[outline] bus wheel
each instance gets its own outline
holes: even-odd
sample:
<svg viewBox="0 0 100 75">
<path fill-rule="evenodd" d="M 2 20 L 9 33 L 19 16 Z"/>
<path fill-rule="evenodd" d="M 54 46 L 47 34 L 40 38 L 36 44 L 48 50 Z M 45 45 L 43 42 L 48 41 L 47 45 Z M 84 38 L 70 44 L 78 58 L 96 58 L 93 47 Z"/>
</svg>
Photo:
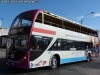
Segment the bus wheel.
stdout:
<svg viewBox="0 0 100 75">
<path fill-rule="evenodd" d="M 57 67 L 57 60 L 55 56 L 53 56 L 51 60 L 51 68 L 53 69 Z"/>
<path fill-rule="evenodd" d="M 87 56 L 87 60 L 88 62 L 91 61 L 91 54 L 88 54 Z"/>
</svg>

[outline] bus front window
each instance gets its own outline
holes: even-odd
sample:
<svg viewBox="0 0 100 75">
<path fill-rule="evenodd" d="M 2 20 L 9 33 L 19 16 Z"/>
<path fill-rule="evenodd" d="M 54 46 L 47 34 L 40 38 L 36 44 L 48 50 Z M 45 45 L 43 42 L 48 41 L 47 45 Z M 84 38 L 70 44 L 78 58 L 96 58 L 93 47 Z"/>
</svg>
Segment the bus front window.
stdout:
<svg viewBox="0 0 100 75">
<path fill-rule="evenodd" d="M 12 48 L 13 44 L 13 39 L 10 37 L 8 37 L 7 40 L 7 49 Z"/>
<path fill-rule="evenodd" d="M 9 37 L 7 46 L 10 50 L 27 50 L 28 46 L 28 35 L 15 35 L 11 36 L 11 40 Z M 11 48 L 14 48 L 12 49 Z"/>
<path fill-rule="evenodd" d="M 16 17 L 11 26 L 13 26 L 10 28 L 22 27 L 31 26 L 32 20 L 32 14 L 29 12 L 21 14 L 20 15 Z"/>
<path fill-rule="evenodd" d="M 25 50 L 29 47 L 27 46 L 28 42 L 28 36 L 30 33 L 30 31 L 32 23 L 32 19 L 33 17 L 31 12 L 24 12 L 26 13 L 22 13 L 15 18 L 12 24 L 8 35 L 12 38 L 13 38 L 13 48 L 12 46 L 13 50 L 19 50 L 17 49 Z"/>
<path fill-rule="evenodd" d="M 24 50 L 25 48 L 25 51 L 28 47 L 28 35 L 18 35 L 14 36 L 14 48 L 16 49 L 20 49 Z"/>
</svg>

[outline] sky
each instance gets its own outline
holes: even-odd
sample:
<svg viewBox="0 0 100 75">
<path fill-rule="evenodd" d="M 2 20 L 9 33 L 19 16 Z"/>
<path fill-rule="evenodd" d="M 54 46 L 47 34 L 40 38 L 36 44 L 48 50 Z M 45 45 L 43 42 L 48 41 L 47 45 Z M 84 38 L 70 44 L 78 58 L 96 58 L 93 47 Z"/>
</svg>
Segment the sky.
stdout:
<svg viewBox="0 0 100 75">
<path fill-rule="evenodd" d="M 82 24 L 88 27 L 90 27 L 94 29 L 99 29 L 100 31 L 100 0 L 38 0 L 38 2 L 34 3 L 0 3 L 0 19 L 2 22 L 2 27 L 10 27 L 11 24 L 13 20 L 16 16 L 22 12 L 29 10 L 40 9 L 46 10 L 50 12 L 63 17 L 76 22 L 81 23 L 80 21 L 82 20 L 84 16 L 86 16 L 83 21 Z M 95 13 L 91 14 L 89 13 L 93 12 Z M 3 1 L 5 0 L 0 0 L 0 2 Z M 7 1 L 11 1 L 13 0 L 9 0 Z M 88 14 L 90 15 L 87 15 Z"/>
</svg>

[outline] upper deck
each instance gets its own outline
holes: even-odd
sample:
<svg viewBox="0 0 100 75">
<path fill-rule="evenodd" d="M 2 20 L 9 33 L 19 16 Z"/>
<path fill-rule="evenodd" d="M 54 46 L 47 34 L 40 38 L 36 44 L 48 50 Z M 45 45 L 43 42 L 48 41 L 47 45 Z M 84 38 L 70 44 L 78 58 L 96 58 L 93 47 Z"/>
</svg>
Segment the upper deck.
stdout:
<svg viewBox="0 0 100 75">
<path fill-rule="evenodd" d="M 98 35 L 98 31 L 88 27 L 80 24 L 76 22 L 70 20 L 62 17 L 54 14 L 50 12 L 44 10 L 42 15 L 42 12 L 40 15 L 39 13 L 36 19 L 36 23 L 37 22 L 43 23 L 42 22 L 45 24 L 57 27 L 69 30 L 77 32 L 86 34 L 94 36 L 97 36 Z"/>
</svg>

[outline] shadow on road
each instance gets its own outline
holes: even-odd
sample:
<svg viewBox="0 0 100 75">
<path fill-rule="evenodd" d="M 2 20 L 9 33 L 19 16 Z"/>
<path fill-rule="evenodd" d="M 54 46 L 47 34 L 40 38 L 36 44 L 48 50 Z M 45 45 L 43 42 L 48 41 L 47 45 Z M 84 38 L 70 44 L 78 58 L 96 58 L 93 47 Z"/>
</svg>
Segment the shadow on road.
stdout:
<svg viewBox="0 0 100 75">
<path fill-rule="evenodd" d="M 100 65 L 99 67 L 100 63 L 100 58 L 95 58 L 97 59 L 93 59 L 92 61 L 84 63 L 83 62 L 82 66 L 81 63 L 79 63 L 80 65 L 77 66 L 87 68 L 96 69 L 100 69 Z"/>
<path fill-rule="evenodd" d="M 42 71 L 52 70 L 48 67 L 39 68 L 31 69 L 22 69 L 13 67 L 6 65 L 6 61 L 5 58 L 0 58 L 0 75 L 7 74 L 11 74 L 16 75 L 17 74 L 21 75 L 22 74 L 35 73 L 35 75 L 38 71 L 40 73 Z M 61 69 L 67 66 L 67 68 L 71 66 L 79 64 L 79 63 L 82 64 L 84 62 L 79 62 L 75 63 L 71 63 L 62 65 L 56 69 L 54 70 Z M 71 68 L 71 70 L 72 70 L 72 69 Z"/>
<path fill-rule="evenodd" d="M 0 58 L 0 75 L 7 74 L 14 74 L 12 75 L 19 74 L 25 74 L 33 72 L 35 72 L 35 73 L 39 71 L 39 72 L 45 70 L 49 70 L 51 68 L 47 67 L 42 68 L 30 69 L 21 69 L 13 67 L 6 65 L 6 63 L 5 58 Z"/>
<path fill-rule="evenodd" d="M 5 58 L 0 58 L 0 75 L 7 74 L 12 75 L 10 74 L 14 75 L 19 74 L 17 75 L 22 75 L 26 74 L 24 75 L 32 74 L 36 75 L 38 73 L 44 72 L 43 73 L 48 71 L 51 72 L 53 72 L 49 70 L 52 70 L 48 67 L 41 68 L 29 69 L 22 69 L 16 68 L 6 65 L 6 63 Z M 57 71 L 58 69 L 58 71 L 62 69 L 66 69 L 66 65 L 67 66 L 67 70 L 76 71 L 78 70 L 72 69 L 69 67 L 75 66 L 84 67 L 85 68 L 89 68 L 100 69 L 100 66 L 98 66 L 100 63 L 94 62 L 98 60 L 97 59 L 95 60 L 90 61 L 92 62 L 79 62 L 67 64 L 61 65 L 61 67 L 57 67 L 59 68 L 53 70 L 53 71 Z M 69 69 L 68 70 L 68 68 L 69 68 Z"/>
</svg>

